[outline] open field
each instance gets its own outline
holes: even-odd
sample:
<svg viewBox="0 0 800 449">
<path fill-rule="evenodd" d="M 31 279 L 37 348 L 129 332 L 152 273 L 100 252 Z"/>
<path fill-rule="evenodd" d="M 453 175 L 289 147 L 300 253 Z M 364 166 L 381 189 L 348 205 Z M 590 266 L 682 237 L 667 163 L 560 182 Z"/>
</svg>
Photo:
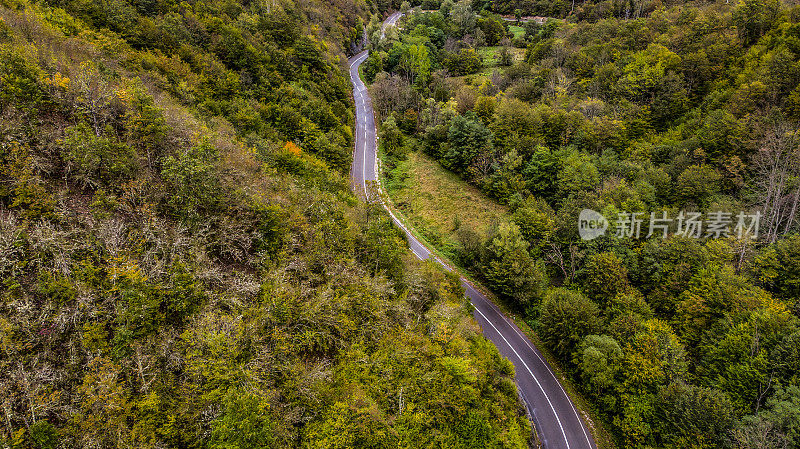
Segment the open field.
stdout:
<svg viewBox="0 0 800 449">
<path fill-rule="evenodd" d="M 458 228 L 472 229 L 482 237 L 486 236 L 492 224 L 508 219 L 508 211 L 506 207 L 498 204 L 474 187 L 461 180 L 457 175 L 443 168 L 428 156 L 420 152 L 411 152 L 406 161 L 401 161 L 391 174 L 393 180 L 386 185 L 389 194 L 396 206 L 419 232 L 432 244 L 444 251 L 456 242 Z"/>
<path fill-rule="evenodd" d="M 483 58 L 484 64 L 484 68 L 494 68 L 499 66 L 499 56 L 502 46 L 487 46 L 485 47 L 478 47 L 477 50 L 478 54 Z M 525 49 L 516 48 L 510 45 L 509 50 L 515 62 L 523 59 L 525 54 Z"/>
</svg>

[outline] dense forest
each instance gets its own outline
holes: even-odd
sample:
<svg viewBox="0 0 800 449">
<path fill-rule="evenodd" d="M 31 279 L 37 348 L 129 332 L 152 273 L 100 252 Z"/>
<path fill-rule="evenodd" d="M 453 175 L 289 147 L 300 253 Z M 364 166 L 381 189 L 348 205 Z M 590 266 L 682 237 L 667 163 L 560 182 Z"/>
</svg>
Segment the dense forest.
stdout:
<svg viewBox="0 0 800 449">
<path fill-rule="evenodd" d="M 457 278 L 430 264 L 420 264 L 407 253 L 405 240 L 381 208 L 356 200 L 347 178 L 353 142 L 353 104 L 346 72 L 346 56 L 360 47 L 365 20 L 379 8 L 372 3 L 274 0 L 259 1 L 83 0 L 0 0 L 0 448 L 180 448 L 526 447 L 532 430 L 514 386 L 512 365 L 478 333 Z"/>
<path fill-rule="evenodd" d="M 496 14 L 508 12 L 506 2 L 444 1 L 406 16 L 401 31 L 382 41 L 369 40 L 373 51 L 364 68 L 380 118 L 386 184 L 399 182 L 397 168 L 410 151 L 421 151 L 510 209 L 511 222 L 495 225 L 486 240 L 468 228 L 457 229 L 458 243 L 438 248 L 442 253 L 491 287 L 510 306 L 524 315 L 545 345 L 559 360 L 623 448 L 788 448 L 800 445 L 800 122 L 800 7 L 771 0 L 744 0 L 724 3 L 584 2 L 563 14 L 565 19 L 518 22 Z M 583 208 L 599 212 L 610 221 L 611 231 L 591 241 L 579 238 L 578 217 Z M 686 233 L 688 217 L 704 217 L 709 227 Z M 639 238 L 623 229 L 634 224 L 642 229 Z M 658 219 L 673 220 L 662 229 Z"/>
</svg>

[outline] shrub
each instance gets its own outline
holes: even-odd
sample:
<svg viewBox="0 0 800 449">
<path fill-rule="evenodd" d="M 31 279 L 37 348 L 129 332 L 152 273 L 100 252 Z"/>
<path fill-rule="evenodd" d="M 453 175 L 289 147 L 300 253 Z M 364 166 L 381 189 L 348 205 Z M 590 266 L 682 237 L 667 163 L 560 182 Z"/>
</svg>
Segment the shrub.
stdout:
<svg viewBox="0 0 800 449">
<path fill-rule="evenodd" d="M 10 103 L 16 107 L 23 110 L 29 110 L 37 105 L 41 101 L 43 92 L 38 82 L 40 75 L 40 69 L 26 60 L 25 58 L 15 51 L 4 47 L 0 47 L 0 87 L 0 112 Z"/>
<path fill-rule="evenodd" d="M 555 288 L 546 294 L 540 309 L 539 326 L 538 331 L 544 343 L 553 350 L 556 354 L 565 359 L 574 351 L 585 336 L 595 334 L 600 327 L 600 311 L 597 305 L 581 293 L 562 288 Z"/>
<path fill-rule="evenodd" d="M 518 227 L 512 223 L 500 225 L 495 234 L 489 238 L 486 248 L 481 270 L 491 286 L 501 295 L 514 301 L 518 304 L 524 306 L 541 297 L 542 290 L 546 284 L 546 276 L 540 262 L 536 264 L 527 251 L 528 242 L 524 240 Z"/>
<path fill-rule="evenodd" d="M 610 253 L 606 252 L 589 256 L 584 270 L 585 282 L 587 293 L 597 300 L 603 303 L 607 303 L 620 293 L 624 293 L 629 289 L 628 270 L 614 253 Z"/>
<path fill-rule="evenodd" d="M 167 200 L 167 205 L 172 212 L 180 217 L 187 218 L 192 217 L 203 211 L 209 211 L 217 207 L 221 200 L 221 190 L 217 170 L 220 157 L 219 151 L 211 145 L 207 138 L 203 138 L 190 148 L 174 156 L 169 156 L 163 161 L 162 175 L 173 193 Z"/>
<path fill-rule="evenodd" d="M 698 205 L 702 207 L 708 204 L 713 197 L 719 193 L 720 187 L 721 175 L 712 167 L 705 165 L 693 165 L 684 170 L 678 178 L 677 189 L 682 200 L 686 203 L 690 202 Z"/>
<path fill-rule="evenodd" d="M 97 188 L 107 185 L 118 189 L 121 184 L 133 178 L 138 169 L 138 163 L 135 151 L 125 144 L 104 136 L 98 136 L 83 122 L 78 125 L 68 128 L 65 133 L 67 137 L 63 140 L 64 158 L 67 163 L 67 172 L 85 187 Z"/>
</svg>

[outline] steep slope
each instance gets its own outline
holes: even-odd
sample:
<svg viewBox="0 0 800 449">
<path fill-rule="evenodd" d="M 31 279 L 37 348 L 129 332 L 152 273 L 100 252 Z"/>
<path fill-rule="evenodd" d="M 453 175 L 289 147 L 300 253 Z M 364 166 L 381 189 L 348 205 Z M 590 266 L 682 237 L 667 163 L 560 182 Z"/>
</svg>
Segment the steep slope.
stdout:
<svg viewBox="0 0 800 449">
<path fill-rule="evenodd" d="M 343 49 L 360 38 L 350 34 L 363 12 L 355 4 L 281 3 L 62 2 L 58 5 L 0 1 L 0 358 L 0 447 L 395 447 L 400 446 L 525 447 L 530 430 L 512 382 L 513 367 L 481 336 L 467 312 L 458 280 L 431 266 L 412 263 L 404 251 L 405 241 L 380 209 L 356 201 L 343 174 L 349 164 L 353 108 L 342 69 Z"/>
</svg>

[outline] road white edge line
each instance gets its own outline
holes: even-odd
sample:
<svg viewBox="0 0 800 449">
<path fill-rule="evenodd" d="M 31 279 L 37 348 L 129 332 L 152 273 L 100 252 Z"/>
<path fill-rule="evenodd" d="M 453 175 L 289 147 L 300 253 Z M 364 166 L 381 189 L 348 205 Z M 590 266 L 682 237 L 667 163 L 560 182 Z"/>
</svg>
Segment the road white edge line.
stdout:
<svg viewBox="0 0 800 449">
<path fill-rule="evenodd" d="M 498 334 L 517 357 L 532 377 L 543 394 L 555 416 L 558 423 L 565 442 L 568 449 L 570 448 L 569 442 L 566 436 L 564 429 L 557 412 L 554 407 L 549 397 L 537 378 L 524 360 L 505 337 L 480 309 L 476 307 L 475 309 Z"/>
<path fill-rule="evenodd" d="M 485 301 L 500 315 L 501 315 L 506 322 L 522 339 L 536 357 L 540 360 L 556 383 L 570 404 L 572 410 L 581 426 L 582 431 L 589 447 L 596 447 L 589 438 L 585 423 L 581 418 L 571 398 L 567 393 L 559 380 L 552 370 L 549 364 L 541 357 L 537 351 L 531 344 L 529 340 L 518 328 L 515 323 L 511 322 L 499 308 L 491 301 L 487 298 Z M 466 282 L 470 289 L 477 294 L 482 295 L 468 282 Z"/>
</svg>

